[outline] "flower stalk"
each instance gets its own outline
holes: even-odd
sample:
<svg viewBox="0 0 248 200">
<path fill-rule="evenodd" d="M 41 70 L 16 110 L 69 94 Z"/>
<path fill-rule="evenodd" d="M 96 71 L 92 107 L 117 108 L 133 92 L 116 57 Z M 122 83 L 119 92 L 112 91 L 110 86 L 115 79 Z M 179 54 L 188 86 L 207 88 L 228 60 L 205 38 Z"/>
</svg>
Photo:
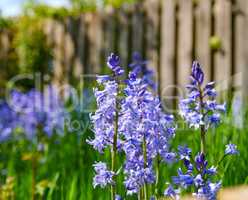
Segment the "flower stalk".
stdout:
<svg viewBox="0 0 248 200">
<path fill-rule="evenodd" d="M 111 170 L 112 172 L 116 172 L 116 164 L 117 146 L 118 129 L 118 103 L 116 98 L 116 110 L 115 117 L 114 132 L 113 141 L 111 160 Z M 111 186 L 111 200 L 115 200 L 116 192 L 115 186 L 113 183 Z M 117 97 L 118 95 L 118 86 L 117 88 Z M 115 176 L 112 178 L 115 179 Z M 113 181 L 115 181 L 114 179 Z"/>
<path fill-rule="evenodd" d="M 148 168 L 147 167 L 147 151 L 146 138 L 144 134 L 143 141 L 143 150 L 144 164 L 144 169 Z M 148 194 L 147 183 L 145 182 L 143 187 L 144 191 L 144 200 L 148 200 Z"/>
<path fill-rule="evenodd" d="M 155 168 L 156 172 L 156 176 L 155 189 L 155 196 L 156 200 L 160 199 L 159 198 L 159 184 L 160 170 L 160 160 L 159 155 L 157 155 L 156 162 L 156 170 Z"/>
<path fill-rule="evenodd" d="M 206 134 L 205 126 L 206 125 L 202 124 L 200 126 L 200 133 L 201 147 L 201 151 L 204 155 L 206 152 L 206 145 L 205 132 Z M 203 94 L 201 87 L 199 85 L 199 92 L 200 108 L 200 112 L 202 116 L 203 119 L 204 117 L 204 109 Z"/>
</svg>

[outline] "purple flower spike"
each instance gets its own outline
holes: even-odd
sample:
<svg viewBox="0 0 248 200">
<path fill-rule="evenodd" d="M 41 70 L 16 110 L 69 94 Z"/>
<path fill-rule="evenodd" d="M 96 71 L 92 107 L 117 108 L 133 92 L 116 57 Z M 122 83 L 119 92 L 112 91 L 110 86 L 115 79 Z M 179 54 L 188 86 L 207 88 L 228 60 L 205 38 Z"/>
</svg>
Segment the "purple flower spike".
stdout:
<svg viewBox="0 0 248 200">
<path fill-rule="evenodd" d="M 196 61 L 194 61 L 192 67 L 192 76 L 194 80 L 198 82 L 198 84 L 202 85 L 201 84 L 203 83 L 204 79 L 204 74 L 199 63 Z"/>
<path fill-rule="evenodd" d="M 186 87 L 188 91 L 186 99 L 181 99 L 179 105 L 180 114 L 185 120 L 189 125 L 190 127 L 194 127 L 195 129 L 199 129 L 202 124 L 206 131 L 210 127 L 214 127 L 218 125 L 221 121 L 221 117 L 220 113 L 226 112 L 226 104 L 217 104 L 216 99 L 217 93 L 214 87 L 216 83 L 210 82 L 205 85 L 205 87 L 202 86 L 204 79 L 204 74 L 198 62 L 194 61 L 192 67 L 191 84 L 187 85 Z"/>
</svg>

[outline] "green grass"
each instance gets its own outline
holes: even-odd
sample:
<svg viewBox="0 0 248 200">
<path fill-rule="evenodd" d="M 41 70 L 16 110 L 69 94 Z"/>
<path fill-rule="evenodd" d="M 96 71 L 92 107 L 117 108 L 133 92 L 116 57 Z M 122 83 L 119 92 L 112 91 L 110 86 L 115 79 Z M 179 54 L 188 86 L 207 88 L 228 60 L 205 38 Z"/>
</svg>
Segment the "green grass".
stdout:
<svg viewBox="0 0 248 200">
<path fill-rule="evenodd" d="M 109 160 L 109 151 L 100 156 L 91 146 L 86 143 L 86 139 L 90 137 L 93 133 L 88 129 L 84 132 L 80 131 L 71 133 L 66 133 L 64 137 L 56 137 L 41 140 L 46 144 L 44 150 L 36 166 L 36 183 L 46 180 L 50 182 L 44 185 L 43 195 L 37 195 L 35 199 L 60 200 L 101 200 L 110 199 L 109 194 L 109 189 L 93 188 L 92 183 L 93 172 L 92 165 L 95 161 L 105 160 Z M 231 124 L 230 116 L 225 116 L 222 124 L 216 129 L 207 133 L 207 157 L 211 165 L 220 159 L 224 152 L 225 145 L 230 141 L 238 145 L 240 154 L 229 159 L 224 160 L 219 170 L 219 177 L 223 178 L 223 187 L 244 184 L 248 184 L 248 153 L 247 149 L 248 145 L 248 138 L 247 140 L 248 130 L 246 127 L 242 129 L 236 128 Z M 29 160 L 22 160 L 23 156 L 28 152 L 32 152 L 32 146 L 29 141 L 22 140 L 17 142 L 10 141 L 0 145 L 0 178 L 1 184 L 4 184 L 7 176 L 13 176 L 15 179 L 14 189 L 15 195 L 15 199 L 26 200 L 31 200 L 32 176 L 32 162 Z M 194 153 L 199 152 L 199 132 L 182 128 L 181 125 L 173 142 L 172 146 L 175 150 L 178 144 L 187 144 L 192 148 Z M 161 192 L 167 187 L 165 183 L 171 181 L 170 177 L 176 174 L 177 164 L 167 166 L 161 166 L 161 177 L 160 190 Z M 118 193 L 125 196 L 125 191 L 122 184 L 118 184 Z M 123 177 L 119 177 L 119 182 L 121 182 Z M 128 197 L 125 199 L 136 199 Z"/>
</svg>

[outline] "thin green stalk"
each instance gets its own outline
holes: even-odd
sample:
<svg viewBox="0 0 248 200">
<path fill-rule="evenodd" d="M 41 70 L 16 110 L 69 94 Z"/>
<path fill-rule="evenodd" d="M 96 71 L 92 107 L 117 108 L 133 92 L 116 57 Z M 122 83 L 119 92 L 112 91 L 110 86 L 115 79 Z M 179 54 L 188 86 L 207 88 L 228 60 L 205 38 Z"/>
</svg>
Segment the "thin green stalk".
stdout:
<svg viewBox="0 0 248 200">
<path fill-rule="evenodd" d="M 205 156 L 206 152 L 206 144 L 205 133 L 206 135 L 205 125 L 201 125 L 200 128 L 200 133 L 201 147 L 201 151 Z M 203 93 L 201 87 L 199 86 L 200 95 L 199 99 L 200 97 L 200 111 L 203 117 L 204 117 L 205 113 L 204 115 L 203 104 Z"/>
<path fill-rule="evenodd" d="M 206 150 L 206 146 L 205 131 L 205 126 L 203 125 L 201 125 L 201 151 L 205 156 Z"/>
<path fill-rule="evenodd" d="M 138 195 L 138 200 L 143 200 L 143 195 L 144 197 L 143 192 L 143 188 L 140 188 Z"/>
<path fill-rule="evenodd" d="M 143 140 L 143 149 L 144 163 L 144 168 L 148 167 L 147 166 L 147 150 L 146 139 L 144 135 Z M 143 190 L 144 188 L 144 200 L 148 200 L 148 191 L 146 181 L 144 184 Z"/>
<path fill-rule="evenodd" d="M 116 107 L 115 120 L 113 142 L 112 150 L 111 155 L 111 171 L 115 172 L 117 171 L 116 168 L 116 164 L 117 148 L 117 144 L 118 128 L 118 110 L 117 99 L 116 101 Z M 115 200 L 116 192 L 116 190 L 115 185 L 111 185 L 111 200 Z M 113 178 L 115 182 L 115 177 L 113 177 Z M 117 93 L 118 95 L 118 91 L 117 89 Z"/>
<path fill-rule="evenodd" d="M 35 200 L 35 194 L 36 180 L 36 157 L 35 159 L 34 155 L 32 155 L 32 161 L 31 159 L 32 165 L 31 163 L 32 167 L 32 200 Z"/>
<path fill-rule="evenodd" d="M 159 154 L 156 159 L 156 170 L 155 168 L 156 172 L 156 176 L 155 189 L 155 194 L 156 200 L 160 199 L 159 198 L 159 191 L 158 187 L 159 189 L 159 184 L 160 170 L 160 161 Z"/>
</svg>

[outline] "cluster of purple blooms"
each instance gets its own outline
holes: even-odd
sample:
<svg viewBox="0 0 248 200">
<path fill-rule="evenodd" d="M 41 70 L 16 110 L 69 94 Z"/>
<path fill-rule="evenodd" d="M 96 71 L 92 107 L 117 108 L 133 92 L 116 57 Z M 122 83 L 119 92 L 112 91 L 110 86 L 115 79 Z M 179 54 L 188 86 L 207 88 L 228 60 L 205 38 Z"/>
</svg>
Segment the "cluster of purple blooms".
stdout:
<svg viewBox="0 0 248 200">
<path fill-rule="evenodd" d="M 0 107 L 1 118 L 0 125 L 1 131 L 0 135 L 1 141 L 6 140 L 10 138 L 14 132 L 16 128 L 21 128 L 28 139 L 32 140 L 39 131 L 46 134 L 50 138 L 54 132 L 62 134 L 64 130 L 63 124 L 66 113 L 63 106 L 62 102 L 56 94 L 55 88 L 53 86 L 49 86 L 43 93 L 33 89 L 27 92 L 20 92 L 16 90 L 12 91 L 8 100 L 8 102 L 3 102 Z"/>
<path fill-rule="evenodd" d="M 170 151 L 170 141 L 175 135 L 175 128 L 174 117 L 163 112 L 159 98 L 153 93 L 155 84 L 152 81 L 152 72 L 147 69 L 147 62 L 142 60 L 140 55 L 135 53 L 133 57 L 133 62 L 129 65 L 131 69 L 127 80 L 122 80 L 121 76 L 125 73 L 120 64 L 120 58 L 113 53 L 108 58 L 107 64 L 112 71 L 112 75 L 105 75 L 97 77 L 101 89 L 94 89 L 97 105 L 97 109 L 95 113 L 91 114 L 91 119 L 93 123 L 94 138 L 87 141 L 98 151 L 102 154 L 106 148 L 110 148 L 113 154 L 113 148 L 116 130 L 117 131 L 116 146 L 117 153 L 124 152 L 125 156 L 125 161 L 118 171 L 109 170 L 105 162 L 98 162 L 93 165 L 96 173 L 93 183 L 94 187 L 98 186 L 105 187 L 108 185 L 115 186 L 115 178 L 122 169 L 125 177 L 124 184 L 129 195 L 138 194 L 145 185 L 154 183 L 156 179 L 156 175 L 154 171 L 155 159 L 159 157 L 166 163 L 171 163 L 177 160 L 183 163 L 183 167 L 178 169 L 178 175 L 171 178 L 173 182 L 164 192 L 165 196 L 179 199 L 181 189 L 185 189 L 189 187 L 194 187 L 196 191 L 192 194 L 198 198 L 202 198 L 210 200 L 215 200 L 217 192 L 221 186 L 221 181 L 215 182 L 212 181 L 217 172 L 218 165 L 209 167 L 205 154 L 202 151 L 193 157 L 191 149 L 186 146 L 179 146 L 177 154 Z M 187 86 L 189 93 L 187 98 L 180 101 L 180 113 L 186 121 L 191 127 L 200 128 L 205 133 L 210 126 L 220 124 L 220 113 L 225 111 L 225 104 L 217 104 L 215 98 L 217 94 L 214 88 L 214 82 L 209 82 L 202 90 L 202 86 L 204 79 L 204 74 L 198 62 L 194 62 L 192 67 L 191 84 Z M 232 144 L 227 144 L 224 156 L 236 154 L 238 153 L 236 145 Z M 120 195 L 116 195 L 116 199 L 121 199 Z"/>
<path fill-rule="evenodd" d="M 217 173 L 218 165 L 209 167 L 204 153 L 199 153 L 193 158 L 192 154 L 192 150 L 186 146 L 178 146 L 178 153 L 179 159 L 183 164 L 184 169 L 180 168 L 178 170 L 178 175 L 173 177 L 172 178 L 173 184 L 178 188 L 176 189 L 172 184 L 165 190 L 164 195 L 175 199 L 179 199 L 181 189 L 179 188 L 186 189 L 190 187 L 193 187 L 195 191 L 193 195 L 198 199 L 216 200 L 217 193 L 221 186 L 221 181 L 213 182 L 214 177 Z M 228 155 L 232 155 L 239 154 L 236 145 L 232 144 L 226 145 L 225 153 L 223 158 Z"/>
<path fill-rule="evenodd" d="M 119 131 L 123 136 L 124 140 L 123 149 L 126 155 L 126 158 L 124 166 L 124 172 L 126 176 L 125 183 L 128 194 L 137 193 L 145 183 L 152 184 L 155 180 L 155 175 L 153 169 L 153 161 L 158 155 L 166 162 L 172 163 L 176 155 L 169 150 L 169 142 L 174 135 L 175 129 L 173 125 L 173 116 L 164 114 L 162 111 L 159 98 L 153 95 L 151 91 L 148 90 L 148 86 L 142 79 L 133 77 L 131 78 L 129 78 L 127 86 L 124 91 L 125 97 L 122 103 Z M 146 150 L 144 151 L 144 145 Z"/>
<path fill-rule="evenodd" d="M 125 152 L 126 158 L 123 169 L 125 176 L 124 184 L 128 194 L 138 193 L 144 185 L 154 183 L 155 179 L 155 174 L 153 168 L 153 159 L 160 155 L 163 161 L 171 163 L 177 155 L 169 150 L 169 143 L 175 132 L 173 115 L 165 115 L 162 111 L 159 98 L 153 95 L 151 88 L 151 79 L 148 83 L 148 78 L 142 78 L 140 74 L 146 65 L 136 53 L 134 56 L 134 62 L 130 65 L 132 69 L 127 80 L 121 80 L 120 77 L 124 72 L 120 65 L 120 58 L 112 53 L 108 58 L 108 66 L 113 72 L 113 76 L 99 76 L 98 81 L 104 89 L 94 89 L 97 105 L 97 110 L 91 117 L 94 126 L 93 130 L 95 134 L 95 138 L 88 141 L 95 149 L 102 153 L 104 149 L 113 145 L 116 115 L 118 115 L 118 127 L 117 150 Z M 107 169 L 105 163 L 100 162 L 93 165 L 97 174 L 94 179 L 94 186 L 106 186 L 106 184 L 116 184 L 110 179 L 118 173 Z M 125 88 L 120 92 L 120 87 Z M 119 107 L 118 113 L 115 111 Z"/>
<path fill-rule="evenodd" d="M 217 93 L 214 87 L 215 83 L 211 82 L 207 83 L 202 90 L 202 86 L 204 81 L 204 74 L 199 63 L 194 60 L 192 67 L 191 84 L 187 85 L 188 93 L 186 99 L 182 99 L 179 104 L 180 114 L 190 126 L 198 129 L 202 125 L 204 125 L 206 130 L 212 125 L 215 126 L 220 123 L 220 117 L 221 117 L 220 113 L 226 111 L 226 104 L 217 104 L 216 99 Z"/>
<path fill-rule="evenodd" d="M 139 52 L 134 52 L 132 56 L 132 62 L 129 66 L 131 70 L 129 74 L 130 79 L 131 78 L 134 77 L 134 78 L 138 77 L 142 79 L 144 83 L 148 85 L 148 86 L 154 90 L 158 89 L 157 88 L 157 86 L 154 80 L 154 74 L 153 70 L 149 69 L 148 65 L 148 61 L 142 59 L 142 57 Z"/>
<path fill-rule="evenodd" d="M 11 136 L 11 134 L 14 130 L 17 125 L 16 121 L 17 117 L 17 114 L 10 108 L 6 102 L 2 101 L 0 104 L 0 117 L 1 115 L 0 122 L 0 142 L 2 142 L 8 140 Z"/>
<path fill-rule="evenodd" d="M 202 86 L 204 81 L 204 74 L 199 63 L 195 61 L 192 66 L 191 80 L 191 84 L 187 86 L 188 92 L 187 98 L 180 101 L 179 106 L 181 116 L 183 117 L 190 127 L 201 128 L 201 131 L 204 137 L 209 127 L 218 125 L 220 122 L 220 113 L 226 111 L 226 108 L 225 104 L 216 104 L 216 98 L 217 94 L 214 86 L 214 82 L 207 83 L 205 87 Z M 186 189 L 193 186 L 195 192 L 192 194 L 198 199 L 216 200 L 217 193 L 221 186 L 221 181 L 214 182 L 212 181 L 217 172 L 218 165 L 209 167 L 206 158 L 205 152 L 199 152 L 194 158 L 191 149 L 186 146 L 178 146 L 178 155 L 183 164 L 184 170 L 181 168 L 178 169 L 178 175 L 173 177 L 172 178 L 173 183 L 177 188 L 176 190 L 171 184 L 165 191 L 165 195 L 179 200 L 180 189 Z M 222 159 L 228 155 L 239 154 L 236 145 L 232 144 L 226 145 L 225 153 Z"/>
</svg>

